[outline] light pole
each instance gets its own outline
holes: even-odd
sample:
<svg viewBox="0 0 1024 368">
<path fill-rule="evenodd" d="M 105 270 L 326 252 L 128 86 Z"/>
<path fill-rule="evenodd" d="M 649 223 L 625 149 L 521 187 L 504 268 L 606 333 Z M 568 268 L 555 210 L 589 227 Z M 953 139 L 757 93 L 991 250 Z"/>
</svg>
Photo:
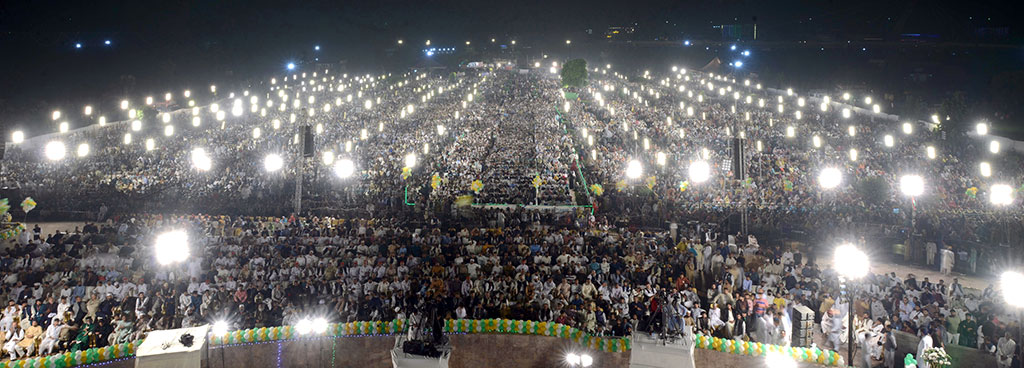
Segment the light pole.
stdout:
<svg viewBox="0 0 1024 368">
<path fill-rule="evenodd" d="M 844 289 L 846 281 L 853 281 L 861 278 L 868 272 L 869 266 L 869 260 L 867 255 L 863 251 L 848 243 L 845 243 L 836 248 L 833 263 L 833 267 L 839 275 L 840 286 Z M 851 365 L 853 361 L 854 321 L 854 313 L 853 296 L 854 290 L 852 286 L 847 289 L 848 311 L 848 354 L 847 365 Z"/>
<path fill-rule="evenodd" d="M 921 176 L 917 175 L 905 175 L 900 178 L 900 189 L 903 194 L 910 197 L 912 206 L 911 219 L 911 230 L 908 236 L 907 244 L 904 253 L 904 260 L 910 262 L 913 248 L 912 245 L 912 239 L 913 235 L 916 231 L 916 197 L 920 196 L 924 191 L 924 182 Z"/>
</svg>

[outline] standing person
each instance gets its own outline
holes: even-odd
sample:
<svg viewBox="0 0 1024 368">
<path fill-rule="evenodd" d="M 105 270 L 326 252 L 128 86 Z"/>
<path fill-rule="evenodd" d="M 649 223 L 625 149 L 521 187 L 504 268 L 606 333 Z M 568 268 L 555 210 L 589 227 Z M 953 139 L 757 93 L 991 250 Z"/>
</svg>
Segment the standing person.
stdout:
<svg viewBox="0 0 1024 368">
<path fill-rule="evenodd" d="M 961 321 L 958 330 L 960 336 L 959 339 L 959 345 L 972 348 L 976 348 L 977 340 L 977 325 L 972 314 L 967 314 L 965 320 Z"/>
<path fill-rule="evenodd" d="M 927 242 L 926 245 L 926 257 L 927 265 L 931 266 L 935 264 L 935 258 L 937 250 L 937 245 L 933 242 Z"/>
<path fill-rule="evenodd" d="M 945 275 L 949 275 L 953 268 L 955 260 L 954 254 L 952 250 L 948 248 L 941 250 L 940 265 L 940 272 Z"/>
<path fill-rule="evenodd" d="M 842 345 L 841 342 L 841 338 L 843 334 L 843 319 L 841 315 L 834 310 L 829 310 L 830 327 L 828 331 L 828 339 L 832 344 L 832 348 L 838 351 Z"/>
<path fill-rule="evenodd" d="M 885 333 L 883 346 L 884 350 L 884 364 L 886 368 L 896 368 L 895 361 L 896 363 L 897 346 L 898 348 L 896 337 L 894 331 L 889 327 L 885 327 Z"/>
<path fill-rule="evenodd" d="M 927 329 L 923 328 L 922 327 L 921 338 L 919 342 L 916 356 L 918 361 L 918 368 L 930 368 L 930 365 L 925 361 L 924 356 L 924 352 L 928 349 L 933 348 L 933 340 L 930 334 Z"/>
<path fill-rule="evenodd" d="M 997 349 L 996 354 L 997 364 L 999 368 L 1009 368 L 1013 362 L 1013 358 L 1016 347 L 1016 343 L 1010 336 L 1010 332 L 1005 332 L 1003 337 L 999 338 L 997 345 Z"/>
<path fill-rule="evenodd" d="M 959 314 L 958 310 L 951 310 L 948 316 L 945 321 L 945 330 L 944 343 L 952 345 L 959 345 L 959 328 L 961 320 Z"/>
</svg>

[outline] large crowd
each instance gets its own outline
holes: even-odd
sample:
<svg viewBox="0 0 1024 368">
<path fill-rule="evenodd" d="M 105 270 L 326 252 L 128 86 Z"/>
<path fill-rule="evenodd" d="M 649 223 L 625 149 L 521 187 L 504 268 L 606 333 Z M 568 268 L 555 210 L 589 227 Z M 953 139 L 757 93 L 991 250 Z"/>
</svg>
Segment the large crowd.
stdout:
<svg viewBox="0 0 1024 368">
<path fill-rule="evenodd" d="M 851 310 L 833 270 L 817 262 L 815 254 L 775 244 L 760 244 L 753 235 L 722 233 L 714 223 L 682 227 L 674 240 L 669 232 L 613 227 L 604 216 L 593 218 L 586 212 L 536 212 L 520 209 L 502 212 L 503 222 L 491 227 L 461 226 L 459 219 L 445 218 L 435 224 L 417 224 L 395 218 L 316 218 L 142 215 L 117 217 L 101 223 L 87 223 L 81 228 L 44 235 L 38 227 L 24 232 L 14 247 L 4 250 L 1 276 L 5 306 L 0 322 L 6 352 L 12 358 L 97 347 L 143 338 L 148 331 L 228 321 L 233 328 L 292 325 L 304 318 L 322 317 L 333 322 L 389 320 L 436 308 L 444 318 L 511 318 L 564 323 L 601 336 L 627 336 L 636 331 L 674 334 L 688 328 L 709 335 L 783 345 L 791 344 L 793 307 L 803 305 L 814 311 L 822 329 L 817 340 L 823 348 L 844 348 L 846 314 Z M 854 286 L 863 297 L 854 302 L 855 328 L 869 357 L 891 359 L 895 351 L 882 353 L 884 337 L 890 329 L 932 336 L 937 344 L 958 344 L 1002 354 L 998 338 L 1017 333 L 1020 324 L 994 288 L 971 292 L 956 281 L 877 274 Z M 191 257 L 180 265 L 154 266 L 154 235 L 170 229 L 185 229 L 190 235 Z"/>
<path fill-rule="evenodd" d="M 558 81 L 547 73 L 498 70 L 366 76 L 309 73 L 259 85 L 266 92 L 237 92 L 203 107 L 146 111 L 135 131 L 128 120 L 57 135 L 69 149 L 69 157 L 53 161 L 42 158 L 42 143 L 10 146 L 0 179 L 52 212 L 89 211 L 96 220 L 79 229 L 44 235 L 38 228 L 24 232 L 0 259 L 5 306 L 0 319 L 4 350 L 11 358 L 81 349 L 137 339 L 154 330 L 229 320 L 234 328 L 287 325 L 313 315 L 337 322 L 400 319 L 436 306 L 448 318 L 511 318 L 566 323 L 598 335 L 627 336 L 635 331 L 673 333 L 689 328 L 711 335 L 784 345 L 791 344 L 793 307 L 803 305 L 816 312 L 822 346 L 839 350 L 851 308 L 833 271 L 816 260 L 817 252 L 757 239 L 761 234 L 800 231 L 811 233 L 816 246 L 829 248 L 866 222 L 902 230 L 912 221 L 897 189 L 898 175 L 917 172 L 927 178 L 928 194 L 916 199 L 916 227 L 929 255 L 949 252 L 958 260 L 978 257 L 967 243 L 1000 241 L 1020 232 L 1019 204 L 997 213 L 984 198 L 992 179 L 976 174 L 978 161 L 988 160 L 998 181 L 1024 183 L 1019 156 L 1012 153 L 991 154 L 962 134 L 943 133 L 913 121 L 908 134 L 885 116 L 858 110 L 846 119 L 838 111 L 848 107 L 837 98 L 821 107 L 823 93 L 798 104 L 795 97 L 710 73 L 675 71 L 665 79 L 597 73 L 576 99 L 565 99 Z M 993 288 L 972 294 L 952 280 L 932 280 L 877 274 L 851 287 L 868 296 L 852 305 L 860 346 L 892 367 L 889 338 L 896 329 L 928 337 L 938 344 L 959 344 L 1006 357 L 1014 354 L 1002 335 L 1017 336 L 1020 327 Z M 152 240 L 161 231 L 184 228 L 191 234 L 192 257 L 179 267 L 153 267 Z M 746 179 L 733 179 L 728 136 L 745 141 Z M 824 166 L 838 166 L 846 176 L 839 189 L 822 191 L 816 175 Z M 300 124 L 315 131 L 316 157 L 298 162 Z M 696 159 L 711 163 L 711 180 L 691 183 L 684 167 Z M 289 212 L 298 170 L 302 170 L 305 218 Z M 741 209 L 751 225 L 743 234 L 722 230 L 729 217 Z M 875 199 L 858 188 L 867 177 L 883 181 L 890 190 Z M 332 164 L 346 158 L 356 162 L 355 178 L 335 178 Z M 194 148 L 204 148 L 213 161 L 211 170 L 196 169 L 191 159 Z M 264 156 L 272 152 L 286 157 L 282 171 L 264 171 Z M 628 160 L 643 161 L 645 174 L 635 179 L 623 175 Z M 94 148 L 88 157 L 70 157 L 83 141 Z M 683 224 L 675 238 L 664 229 L 667 221 Z M 883 133 L 895 136 L 892 148 L 882 143 Z M 931 160 L 923 149 L 931 144 L 939 153 Z M 471 204 L 512 204 L 480 208 Z"/>
</svg>

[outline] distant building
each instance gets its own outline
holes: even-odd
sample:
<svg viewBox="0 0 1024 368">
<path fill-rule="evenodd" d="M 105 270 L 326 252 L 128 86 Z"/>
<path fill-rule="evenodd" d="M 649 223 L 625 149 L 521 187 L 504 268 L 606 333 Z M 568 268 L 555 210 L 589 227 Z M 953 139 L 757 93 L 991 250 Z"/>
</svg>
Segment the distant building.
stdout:
<svg viewBox="0 0 1024 368">
<path fill-rule="evenodd" d="M 614 26 L 612 27 L 608 27 L 605 32 L 605 39 L 632 39 L 632 35 L 636 32 L 636 28 L 632 26 L 626 26 L 622 27 L 618 26 Z"/>
</svg>

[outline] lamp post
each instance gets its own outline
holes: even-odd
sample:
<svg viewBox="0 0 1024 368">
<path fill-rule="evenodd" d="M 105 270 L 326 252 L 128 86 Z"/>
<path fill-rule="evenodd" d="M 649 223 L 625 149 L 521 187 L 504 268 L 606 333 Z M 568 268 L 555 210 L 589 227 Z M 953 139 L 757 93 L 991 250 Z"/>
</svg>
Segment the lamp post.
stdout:
<svg viewBox="0 0 1024 368">
<path fill-rule="evenodd" d="M 864 276 L 868 272 L 869 264 L 868 256 L 861 250 L 849 243 L 845 243 L 836 248 L 833 263 L 833 267 L 840 276 L 839 280 L 842 287 L 845 287 L 845 282 L 857 280 Z M 850 365 L 853 361 L 854 321 L 853 288 L 851 284 L 846 293 L 848 302 L 848 345 L 847 364 Z"/>
<path fill-rule="evenodd" d="M 913 235 L 916 231 L 916 198 L 922 194 L 924 190 L 924 182 L 920 175 L 905 175 L 900 178 L 900 189 L 903 194 L 910 197 L 912 206 L 911 219 L 911 230 L 908 236 L 907 244 L 904 253 L 904 261 L 911 261 L 912 243 L 912 239 Z"/>
</svg>

